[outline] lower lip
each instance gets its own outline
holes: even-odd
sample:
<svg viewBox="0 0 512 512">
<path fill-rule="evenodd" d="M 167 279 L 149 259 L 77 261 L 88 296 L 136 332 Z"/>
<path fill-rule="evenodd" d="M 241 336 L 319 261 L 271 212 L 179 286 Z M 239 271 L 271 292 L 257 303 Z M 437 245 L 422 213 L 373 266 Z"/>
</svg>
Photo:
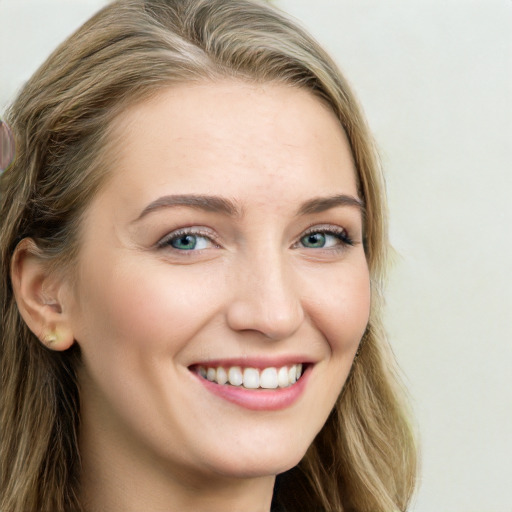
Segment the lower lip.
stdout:
<svg viewBox="0 0 512 512">
<path fill-rule="evenodd" d="M 247 389 L 241 386 L 221 385 L 207 380 L 197 374 L 193 373 L 204 387 L 209 391 L 225 400 L 250 410 L 261 411 L 277 411 L 291 406 L 297 401 L 304 391 L 311 371 L 312 365 L 308 365 L 300 379 L 292 385 L 286 388 L 279 388 L 270 390 L 264 389 Z"/>
</svg>

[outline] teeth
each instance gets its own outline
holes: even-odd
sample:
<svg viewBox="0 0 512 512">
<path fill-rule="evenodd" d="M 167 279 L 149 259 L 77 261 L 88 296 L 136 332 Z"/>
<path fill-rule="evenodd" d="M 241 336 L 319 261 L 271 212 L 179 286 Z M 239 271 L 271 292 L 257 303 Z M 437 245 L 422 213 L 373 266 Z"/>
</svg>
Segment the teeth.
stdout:
<svg viewBox="0 0 512 512">
<path fill-rule="evenodd" d="M 296 382 L 297 378 L 297 366 L 295 365 L 293 366 L 291 366 L 288 371 L 288 375 L 289 383 L 292 384 Z"/>
<path fill-rule="evenodd" d="M 252 368 L 246 368 L 243 373 L 243 387 L 250 389 L 256 389 L 260 387 L 260 379 L 259 370 Z"/>
<path fill-rule="evenodd" d="M 267 389 L 285 388 L 295 383 L 302 376 L 303 365 L 299 363 L 291 366 L 284 366 L 279 368 L 271 367 L 260 370 L 251 367 L 243 368 L 236 366 L 231 367 L 227 369 L 223 367 L 207 367 L 199 366 L 196 371 L 201 377 L 221 385 L 228 384 L 234 386 L 242 386 L 247 389 L 256 389 L 260 388 Z"/>
<path fill-rule="evenodd" d="M 278 377 L 276 368 L 265 368 L 261 373 L 260 380 L 260 384 L 262 388 L 267 389 L 274 389 L 278 387 Z"/>
<path fill-rule="evenodd" d="M 290 382 L 289 383 L 288 372 L 288 368 L 286 367 L 281 367 L 278 372 L 277 377 L 279 387 L 282 388 L 289 386 Z"/>
<path fill-rule="evenodd" d="M 217 367 L 216 382 L 219 384 L 223 385 L 227 383 L 228 381 L 228 375 L 226 371 L 223 367 L 219 367 L 218 369 Z"/>
<path fill-rule="evenodd" d="M 243 381 L 242 372 L 240 367 L 231 367 L 228 371 L 228 378 L 229 384 L 230 384 L 234 386 L 238 386 L 242 385 Z"/>
</svg>

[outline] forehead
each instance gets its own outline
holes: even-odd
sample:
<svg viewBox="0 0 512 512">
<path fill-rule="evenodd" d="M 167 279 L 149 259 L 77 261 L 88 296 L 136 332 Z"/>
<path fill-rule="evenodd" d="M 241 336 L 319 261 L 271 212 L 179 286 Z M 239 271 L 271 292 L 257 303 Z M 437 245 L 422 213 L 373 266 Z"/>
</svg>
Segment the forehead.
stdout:
<svg viewBox="0 0 512 512">
<path fill-rule="evenodd" d="M 261 198 L 268 198 L 270 193 L 279 194 L 283 200 L 296 194 L 328 195 L 334 192 L 357 194 L 356 180 L 352 156 L 344 131 L 332 110 L 309 91 L 281 84 L 253 84 L 236 81 L 216 82 L 174 86 L 161 91 L 153 97 L 128 108 L 118 116 L 113 126 L 118 156 L 112 170 L 111 189 L 121 195 L 137 190 L 137 202 L 151 201 L 158 192 L 216 194 L 231 196 L 254 195 L 258 191 Z"/>
</svg>

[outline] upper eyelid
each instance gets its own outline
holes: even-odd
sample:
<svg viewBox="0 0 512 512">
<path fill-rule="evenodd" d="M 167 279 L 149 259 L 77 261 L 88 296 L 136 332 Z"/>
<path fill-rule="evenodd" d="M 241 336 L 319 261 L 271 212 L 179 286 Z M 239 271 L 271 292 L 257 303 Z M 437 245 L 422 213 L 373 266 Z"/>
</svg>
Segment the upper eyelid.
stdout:
<svg viewBox="0 0 512 512">
<path fill-rule="evenodd" d="M 300 236 L 302 236 L 305 234 L 313 232 L 343 232 L 348 233 L 348 231 L 345 227 L 333 224 L 315 224 L 303 230 Z"/>
<path fill-rule="evenodd" d="M 318 232 L 321 233 L 326 233 L 336 235 L 343 235 L 348 238 L 352 239 L 349 230 L 345 227 L 333 224 L 315 224 L 302 231 L 295 243 L 299 242 L 301 238 L 309 234 Z"/>
</svg>

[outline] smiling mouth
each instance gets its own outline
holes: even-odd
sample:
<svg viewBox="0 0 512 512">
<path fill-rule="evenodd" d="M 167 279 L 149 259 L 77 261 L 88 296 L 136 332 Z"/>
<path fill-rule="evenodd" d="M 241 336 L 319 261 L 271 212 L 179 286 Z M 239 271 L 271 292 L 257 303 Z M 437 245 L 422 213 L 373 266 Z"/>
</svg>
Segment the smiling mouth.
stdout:
<svg viewBox="0 0 512 512">
<path fill-rule="evenodd" d="M 247 367 L 235 366 L 227 367 L 219 366 L 211 367 L 200 365 L 195 366 L 189 369 L 202 378 L 211 382 L 224 386 L 228 386 L 241 387 L 247 389 L 268 389 L 288 388 L 297 382 L 302 377 L 304 366 L 302 363 L 278 367 L 270 367 L 259 369 L 252 367 Z"/>
</svg>

